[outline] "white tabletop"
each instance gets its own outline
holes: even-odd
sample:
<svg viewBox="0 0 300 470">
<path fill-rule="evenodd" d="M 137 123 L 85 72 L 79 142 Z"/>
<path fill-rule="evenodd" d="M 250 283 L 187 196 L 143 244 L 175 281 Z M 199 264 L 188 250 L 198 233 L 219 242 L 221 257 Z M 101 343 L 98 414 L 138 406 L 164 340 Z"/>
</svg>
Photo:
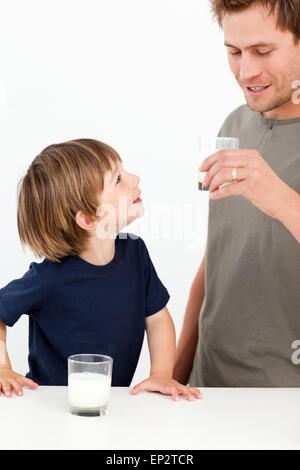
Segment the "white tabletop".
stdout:
<svg viewBox="0 0 300 470">
<path fill-rule="evenodd" d="M 10 398 L 0 396 L 0 449 L 36 450 L 43 449 L 89 449 L 124 450 L 131 449 L 160 450 L 165 449 L 176 450 L 215 449 L 300 449 L 300 388 L 201 388 L 203 399 L 190 402 L 183 398 L 176 402 L 171 397 L 156 393 L 142 392 L 135 396 L 129 394 L 130 388 L 116 387 L 112 388 L 108 415 L 103 417 L 81 417 L 70 414 L 68 410 L 67 387 L 40 386 L 35 390 L 24 389 L 23 398 L 14 395 Z"/>
</svg>

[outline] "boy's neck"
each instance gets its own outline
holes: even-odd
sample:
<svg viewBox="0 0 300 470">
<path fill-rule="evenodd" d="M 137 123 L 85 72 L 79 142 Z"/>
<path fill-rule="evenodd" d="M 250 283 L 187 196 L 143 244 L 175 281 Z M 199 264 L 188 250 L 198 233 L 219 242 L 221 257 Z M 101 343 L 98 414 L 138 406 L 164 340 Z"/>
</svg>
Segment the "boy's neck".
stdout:
<svg viewBox="0 0 300 470">
<path fill-rule="evenodd" d="M 106 265 L 112 261 L 115 255 L 115 238 L 111 239 L 100 240 L 99 238 L 95 237 L 91 237 L 88 242 L 87 247 L 79 256 L 84 260 L 91 264 L 98 266 L 102 266 Z"/>
</svg>

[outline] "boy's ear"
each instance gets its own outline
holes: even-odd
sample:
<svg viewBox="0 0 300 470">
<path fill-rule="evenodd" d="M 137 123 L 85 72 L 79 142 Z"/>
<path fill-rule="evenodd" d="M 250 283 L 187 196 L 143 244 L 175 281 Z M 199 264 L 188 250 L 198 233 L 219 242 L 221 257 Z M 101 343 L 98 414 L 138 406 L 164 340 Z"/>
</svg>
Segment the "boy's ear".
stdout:
<svg viewBox="0 0 300 470">
<path fill-rule="evenodd" d="M 76 222 L 79 227 L 87 231 L 91 231 L 96 230 L 96 226 L 97 222 L 96 218 L 94 218 L 92 219 L 81 211 L 79 211 L 76 213 L 75 220 Z"/>
</svg>

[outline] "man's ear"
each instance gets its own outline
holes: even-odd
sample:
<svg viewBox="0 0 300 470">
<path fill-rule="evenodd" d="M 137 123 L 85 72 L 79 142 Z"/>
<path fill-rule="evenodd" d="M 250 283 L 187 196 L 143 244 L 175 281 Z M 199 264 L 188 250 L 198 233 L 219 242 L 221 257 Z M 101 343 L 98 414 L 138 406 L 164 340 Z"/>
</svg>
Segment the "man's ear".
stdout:
<svg viewBox="0 0 300 470">
<path fill-rule="evenodd" d="M 78 226 L 87 231 L 91 231 L 96 230 L 97 221 L 96 218 L 91 218 L 85 214 L 81 211 L 79 211 L 76 213 L 75 220 Z"/>
</svg>

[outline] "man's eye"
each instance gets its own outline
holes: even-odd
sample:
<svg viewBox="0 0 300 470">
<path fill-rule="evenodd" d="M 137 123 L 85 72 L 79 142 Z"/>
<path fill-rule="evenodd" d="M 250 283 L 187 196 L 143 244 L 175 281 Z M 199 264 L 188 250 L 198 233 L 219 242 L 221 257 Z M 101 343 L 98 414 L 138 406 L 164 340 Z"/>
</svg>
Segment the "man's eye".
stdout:
<svg viewBox="0 0 300 470">
<path fill-rule="evenodd" d="M 257 55 L 262 56 L 269 54 L 271 51 L 264 52 L 256 51 Z"/>
<path fill-rule="evenodd" d="M 231 52 L 233 51 L 229 52 L 231 56 L 232 55 L 239 55 L 241 51 Z"/>
<path fill-rule="evenodd" d="M 121 175 L 118 175 L 116 183 L 117 185 L 119 183 L 121 179 Z"/>
</svg>

